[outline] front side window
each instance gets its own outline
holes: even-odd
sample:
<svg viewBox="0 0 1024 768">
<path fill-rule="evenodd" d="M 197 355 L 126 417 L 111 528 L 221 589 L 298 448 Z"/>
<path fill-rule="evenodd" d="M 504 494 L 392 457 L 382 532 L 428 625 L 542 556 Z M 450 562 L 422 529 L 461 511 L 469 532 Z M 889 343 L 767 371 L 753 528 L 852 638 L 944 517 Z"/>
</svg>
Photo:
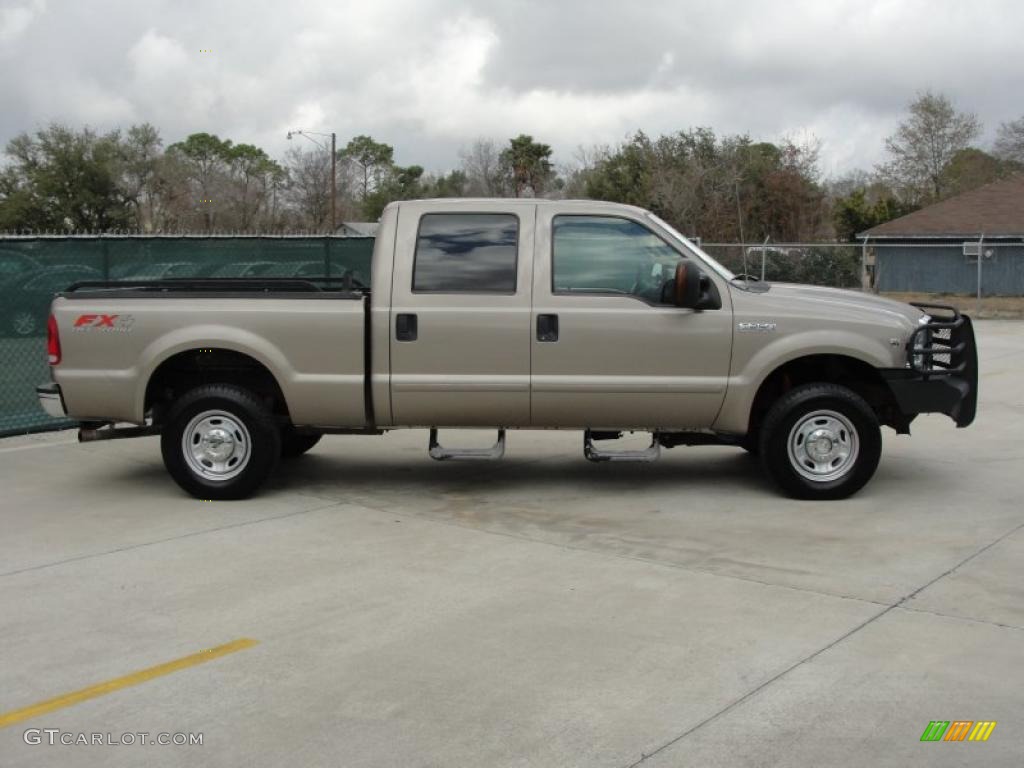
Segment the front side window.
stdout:
<svg viewBox="0 0 1024 768">
<path fill-rule="evenodd" d="M 518 218 L 512 214 L 457 213 L 426 214 L 421 217 L 414 259 L 413 292 L 470 293 L 515 293 L 518 238 Z"/>
<path fill-rule="evenodd" d="M 651 303 L 661 303 L 663 288 L 667 280 L 673 278 L 681 255 L 646 227 L 633 221 L 617 217 L 566 215 L 555 217 L 553 225 L 553 289 L 555 293 L 578 293 L 619 294 L 635 296 Z"/>
</svg>

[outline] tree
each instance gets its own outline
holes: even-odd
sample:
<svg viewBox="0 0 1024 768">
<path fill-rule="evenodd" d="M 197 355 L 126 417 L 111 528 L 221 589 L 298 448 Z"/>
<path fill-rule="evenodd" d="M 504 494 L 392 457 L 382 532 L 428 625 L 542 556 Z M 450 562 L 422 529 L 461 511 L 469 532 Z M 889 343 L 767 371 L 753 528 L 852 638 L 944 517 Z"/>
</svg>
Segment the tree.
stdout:
<svg viewBox="0 0 1024 768">
<path fill-rule="evenodd" d="M 550 159 L 553 151 L 549 145 L 535 142 L 532 136 L 522 134 L 510 140 L 510 145 L 500 155 L 499 166 L 506 183 L 513 192 L 515 197 L 522 197 L 528 189 L 534 198 L 542 195 L 547 185 L 552 181 L 553 169 Z"/>
<path fill-rule="evenodd" d="M 1024 165 L 1024 116 L 1016 120 L 1001 124 L 998 130 L 994 149 L 996 156 L 1005 161 L 1015 163 L 1019 168 Z"/>
<path fill-rule="evenodd" d="M 836 199 L 833 204 L 832 216 L 837 238 L 842 241 L 857 242 L 858 233 L 916 210 L 916 206 L 901 201 L 890 195 L 877 198 L 872 203 L 868 188 L 860 188 L 843 197 Z"/>
<path fill-rule="evenodd" d="M 588 173 L 583 186 L 585 195 L 590 198 L 639 205 L 643 205 L 653 197 L 650 188 L 650 175 L 654 164 L 652 143 L 649 138 L 641 131 L 614 150 L 598 151 L 598 158 Z"/>
<path fill-rule="evenodd" d="M 11 140 L 6 147 L 9 163 L 0 174 L 0 228 L 43 230 L 50 229 L 80 229 L 103 231 L 127 227 L 132 218 L 130 204 L 119 183 L 122 159 L 120 135 L 116 130 L 102 136 L 87 128 L 77 132 L 61 124 L 53 124 L 32 136 L 24 132 Z"/>
<path fill-rule="evenodd" d="M 173 144 L 168 148 L 168 154 L 179 162 L 189 188 L 193 212 L 197 215 L 204 231 L 210 232 L 216 223 L 226 224 L 224 215 L 219 216 L 228 206 L 225 196 L 227 191 L 225 182 L 231 157 L 232 141 L 219 139 L 216 135 L 203 132 L 189 135 L 184 141 Z"/>
<path fill-rule="evenodd" d="M 947 196 L 949 191 L 942 172 L 958 152 L 966 148 L 981 132 L 981 124 L 975 115 L 956 111 L 953 104 L 946 96 L 927 91 L 916 98 L 908 107 L 909 114 L 893 134 L 886 139 L 885 146 L 892 160 L 883 167 L 883 171 L 908 197 L 929 202 L 940 200 Z"/>
<path fill-rule="evenodd" d="M 962 193 L 1005 177 L 1012 169 L 1012 163 L 1008 163 L 982 150 L 972 147 L 957 151 L 944 169 L 942 175 L 943 185 L 950 195 Z"/>
<path fill-rule="evenodd" d="M 422 186 L 422 193 L 424 197 L 439 198 L 455 198 L 467 196 L 467 190 L 469 183 L 465 172 L 458 170 L 453 170 L 448 174 L 429 177 L 425 180 Z"/>
<path fill-rule="evenodd" d="M 163 192 L 175 203 L 175 214 L 167 217 L 177 225 L 210 231 L 215 227 L 248 230 L 264 228 L 275 229 L 280 222 L 278 199 L 284 188 L 287 177 L 285 169 L 260 148 L 246 143 L 237 144 L 209 133 L 196 133 L 169 147 L 165 156 Z"/>
<path fill-rule="evenodd" d="M 292 147 L 285 154 L 285 172 L 289 182 L 286 193 L 286 197 L 295 219 L 294 223 L 301 228 L 314 231 L 319 231 L 330 227 L 330 206 L 331 202 L 330 189 L 331 161 L 329 152 L 321 151 L 306 151 L 300 147 Z"/>
<path fill-rule="evenodd" d="M 160 174 L 163 143 L 158 130 L 149 123 L 130 126 L 122 141 L 121 152 L 122 159 L 120 178 L 120 186 L 133 212 L 136 226 L 141 230 L 148 233 L 154 231 L 161 213 Z"/>
<path fill-rule="evenodd" d="M 284 169 L 261 149 L 250 144 L 237 144 L 227 149 L 229 191 L 229 202 L 236 225 L 247 231 L 258 223 L 262 214 L 264 222 L 273 221 L 276 205 L 276 194 L 285 179 Z"/>
<path fill-rule="evenodd" d="M 460 156 L 462 163 L 462 170 L 466 179 L 466 194 L 487 197 L 497 197 L 503 193 L 500 164 L 500 150 L 494 140 L 481 138 L 475 141 L 471 146 L 460 151 Z"/>
<path fill-rule="evenodd" d="M 379 219 L 385 207 L 392 201 L 422 198 L 423 188 L 421 182 L 425 169 L 417 165 L 402 167 L 392 165 L 386 169 L 382 169 L 375 189 L 362 200 L 362 214 L 368 221 L 375 221 Z"/>
<path fill-rule="evenodd" d="M 710 128 L 698 128 L 652 139 L 640 131 L 614 150 L 601 150 L 584 174 L 583 189 L 588 197 L 632 204 L 650 209 L 682 231 L 706 238 L 741 241 L 752 235 L 759 240 L 769 235 L 777 240 L 793 240 L 819 236 L 825 216 L 824 192 L 817 179 L 817 145 L 812 143 L 800 145 L 787 141 L 779 145 L 766 142 L 754 143 L 746 135 L 717 137 Z"/>
<path fill-rule="evenodd" d="M 357 187 L 361 200 L 365 201 L 369 195 L 380 187 L 393 167 L 393 147 L 387 144 L 377 142 L 367 135 L 360 135 L 353 138 L 339 153 L 339 157 L 353 167 L 357 178 Z"/>
</svg>

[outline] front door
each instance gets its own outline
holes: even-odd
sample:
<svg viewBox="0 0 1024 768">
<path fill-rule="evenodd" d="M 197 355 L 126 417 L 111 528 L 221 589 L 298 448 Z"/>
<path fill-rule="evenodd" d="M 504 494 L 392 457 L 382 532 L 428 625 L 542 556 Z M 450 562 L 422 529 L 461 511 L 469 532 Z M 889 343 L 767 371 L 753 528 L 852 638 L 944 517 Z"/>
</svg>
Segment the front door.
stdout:
<svg viewBox="0 0 1024 768">
<path fill-rule="evenodd" d="M 580 213 L 555 215 L 540 208 L 537 215 L 538 258 L 535 265 L 532 334 L 532 423 L 536 426 L 632 428 L 703 428 L 711 426 L 724 399 L 731 355 L 732 311 L 727 288 L 717 275 L 707 275 L 719 284 L 723 309 L 698 311 L 676 307 L 662 301 L 662 287 L 685 255 L 642 214 L 631 216 Z"/>
<path fill-rule="evenodd" d="M 399 210 L 390 318 L 391 399 L 395 426 L 526 426 L 530 419 L 530 312 L 535 206 L 483 201 L 471 209 L 453 207 L 451 212 L 438 211 L 436 203 L 426 208 L 416 203 L 404 203 Z"/>
</svg>

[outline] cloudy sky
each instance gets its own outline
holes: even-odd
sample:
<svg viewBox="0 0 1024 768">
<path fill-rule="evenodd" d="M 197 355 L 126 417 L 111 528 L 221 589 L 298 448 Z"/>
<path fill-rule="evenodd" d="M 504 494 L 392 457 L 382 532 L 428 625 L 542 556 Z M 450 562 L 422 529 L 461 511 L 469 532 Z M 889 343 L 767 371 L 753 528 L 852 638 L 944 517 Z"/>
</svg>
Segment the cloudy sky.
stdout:
<svg viewBox="0 0 1024 768">
<path fill-rule="evenodd" d="M 457 165 L 458 149 L 481 135 L 503 140 L 523 131 L 551 144 L 564 162 L 580 144 L 614 143 L 638 128 L 654 134 L 700 125 L 765 139 L 815 136 L 822 142 L 822 170 L 829 176 L 881 160 L 883 141 L 916 91 L 929 88 L 947 93 L 961 107 L 982 117 L 988 141 L 1000 122 L 1024 115 L 1024 6 L 1017 0 L 698 0 L 497 0 L 276 0 L 0 0 L 0 142 L 54 120 L 106 129 L 146 121 L 158 126 L 168 144 L 198 130 L 261 146 L 277 157 L 288 147 L 284 134 L 291 128 L 337 131 L 340 142 L 364 132 L 396 146 L 396 161 L 437 170 Z"/>
</svg>

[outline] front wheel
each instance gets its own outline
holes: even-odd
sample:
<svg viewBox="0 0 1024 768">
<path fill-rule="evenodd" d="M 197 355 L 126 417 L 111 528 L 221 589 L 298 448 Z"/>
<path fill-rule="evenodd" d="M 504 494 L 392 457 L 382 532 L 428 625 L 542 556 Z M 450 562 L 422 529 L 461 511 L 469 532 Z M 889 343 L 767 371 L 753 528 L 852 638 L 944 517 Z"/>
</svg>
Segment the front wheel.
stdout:
<svg viewBox="0 0 1024 768">
<path fill-rule="evenodd" d="M 230 385 L 205 385 L 186 392 L 173 406 L 161 434 L 161 449 L 165 465 L 174 480 L 186 491 L 197 498 L 221 500 L 240 499 L 251 495 L 275 468 L 281 453 L 280 432 L 268 408 L 249 391 Z"/>
<path fill-rule="evenodd" d="M 881 432 L 877 416 L 865 400 L 847 388 L 832 384 L 809 384 L 792 389 L 773 405 L 762 424 L 760 436 L 760 455 L 767 474 L 789 495 L 802 499 L 838 499 L 848 497 L 864 486 L 876 471 L 881 452 Z"/>
</svg>

